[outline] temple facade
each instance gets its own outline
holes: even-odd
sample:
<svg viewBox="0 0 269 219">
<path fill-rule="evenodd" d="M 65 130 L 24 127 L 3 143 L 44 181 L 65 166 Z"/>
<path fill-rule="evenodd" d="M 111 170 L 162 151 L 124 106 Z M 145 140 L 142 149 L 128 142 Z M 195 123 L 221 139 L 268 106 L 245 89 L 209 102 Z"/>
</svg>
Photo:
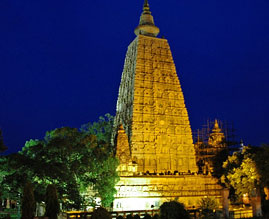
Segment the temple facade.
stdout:
<svg viewBox="0 0 269 219">
<path fill-rule="evenodd" d="M 136 37 L 128 48 L 126 56 L 119 90 L 114 127 L 113 142 L 116 148 L 116 155 L 119 159 L 120 163 L 118 170 L 121 177 L 116 187 L 118 191 L 114 204 L 114 210 L 131 210 L 148 209 L 159 206 L 162 202 L 176 199 L 188 206 L 196 206 L 201 198 L 205 196 L 213 196 L 219 199 L 221 188 L 211 176 L 205 175 L 197 175 L 198 169 L 196 163 L 195 151 L 189 119 L 180 82 L 178 78 L 170 47 L 167 40 L 158 38 L 159 28 L 155 25 L 147 0 L 145 0 L 143 10 L 139 24 L 135 31 Z"/>
<path fill-rule="evenodd" d="M 169 45 L 166 39 L 161 39 L 156 37 L 160 30 L 154 24 L 149 8 L 148 3 L 145 3 L 143 12 L 140 21 L 140 25 L 134 30 L 137 36 L 133 42 L 129 45 L 127 53 L 119 91 L 116 114 L 115 127 L 122 125 L 129 139 L 129 146 L 133 161 L 137 163 L 139 172 L 172 172 L 176 171 L 185 172 L 196 172 L 195 155 L 191 129 L 182 91 Z"/>
</svg>

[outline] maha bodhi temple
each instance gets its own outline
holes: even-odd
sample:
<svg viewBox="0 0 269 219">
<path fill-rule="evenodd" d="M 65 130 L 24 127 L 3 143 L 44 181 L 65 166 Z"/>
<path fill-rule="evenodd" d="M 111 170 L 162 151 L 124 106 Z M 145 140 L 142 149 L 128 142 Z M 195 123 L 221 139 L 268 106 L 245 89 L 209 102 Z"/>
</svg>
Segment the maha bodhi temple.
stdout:
<svg viewBox="0 0 269 219">
<path fill-rule="evenodd" d="M 116 148 L 116 155 L 120 162 L 118 169 L 120 180 L 116 186 L 117 192 L 113 205 L 113 210 L 141 210 L 157 208 L 165 201 L 177 200 L 187 207 L 197 207 L 200 200 L 205 197 L 214 197 L 221 205 L 227 202 L 227 193 L 210 174 L 198 174 L 197 160 L 190 123 L 175 65 L 167 39 L 157 37 L 160 29 L 155 25 L 147 0 L 145 0 L 139 24 L 135 31 L 136 38 L 130 44 L 127 51 L 119 89 L 112 141 Z M 216 120 L 211 139 L 212 148 L 217 147 L 217 143 L 222 141 L 224 136 Z"/>
</svg>

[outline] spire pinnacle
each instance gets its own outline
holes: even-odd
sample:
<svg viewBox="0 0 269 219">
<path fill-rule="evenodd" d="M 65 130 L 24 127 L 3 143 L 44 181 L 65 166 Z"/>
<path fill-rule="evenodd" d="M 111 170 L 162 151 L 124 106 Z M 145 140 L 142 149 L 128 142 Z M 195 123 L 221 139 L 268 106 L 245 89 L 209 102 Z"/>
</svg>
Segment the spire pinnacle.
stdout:
<svg viewBox="0 0 269 219">
<path fill-rule="evenodd" d="M 219 126 L 219 124 L 217 119 L 215 119 L 214 126 L 212 130 L 214 133 L 219 132 L 221 132 L 221 130 Z"/>
<path fill-rule="evenodd" d="M 143 11 L 140 18 L 139 26 L 135 29 L 135 33 L 137 36 L 141 34 L 144 35 L 156 37 L 159 33 L 160 31 L 158 27 L 156 26 L 155 26 L 153 17 L 151 14 L 151 13 L 148 1 L 149 0 L 145 0 L 144 3 L 143 7 Z"/>
<path fill-rule="evenodd" d="M 144 3 L 143 11 L 146 12 L 144 11 L 149 11 L 150 7 L 149 9 L 149 5 L 148 0 L 145 0 Z"/>
<path fill-rule="evenodd" d="M 217 129 L 219 128 L 218 120 L 216 119 L 215 118 L 214 128 Z"/>
</svg>

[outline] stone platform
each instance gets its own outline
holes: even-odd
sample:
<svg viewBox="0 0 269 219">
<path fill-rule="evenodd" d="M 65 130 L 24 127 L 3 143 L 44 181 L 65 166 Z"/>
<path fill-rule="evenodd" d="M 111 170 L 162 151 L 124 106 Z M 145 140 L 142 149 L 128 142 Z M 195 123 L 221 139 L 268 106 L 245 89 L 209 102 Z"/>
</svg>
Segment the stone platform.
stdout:
<svg viewBox="0 0 269 219">
<path fill-rule="evenodd" d="M 120 180 L 116 186 L 118 192 L 115 198 L 113 210 L 137 210 L 158 209 L 162 203 L 167 201 L 176 200 L 184 204 L 188 208 L 197 208 L 200 200 L 205 197 L 214 197 L 221 204 L 221 194 L 222 188 L 212 176 L 204 175 L 191 175 L 152 175 L 130 176 L 124 176 L 120 178 Z"/>
</svg>

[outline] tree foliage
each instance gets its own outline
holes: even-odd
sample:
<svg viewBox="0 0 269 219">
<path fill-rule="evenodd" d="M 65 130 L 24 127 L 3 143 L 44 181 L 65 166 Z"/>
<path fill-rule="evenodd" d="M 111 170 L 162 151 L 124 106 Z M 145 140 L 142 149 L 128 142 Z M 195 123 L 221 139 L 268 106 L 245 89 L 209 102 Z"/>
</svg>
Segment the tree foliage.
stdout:
<svg viewBox="0 0 269 219">
<path fill-rule="evenodd" d="M 261 179 L 260 174 L 259 174 L 255 160 L 255 157 L 257 153 L 257 149 L 250 147 L 245 147 L 242 152 L 237 152 L 230 156 L 228 158 L 223 164 L 223 168 L 225 169 L 225 173 L 222 175 L 221 180 L 227 187 L 235 190 L 235 194 L 240 198 L 246 193 L 251 194 L 254 188 L 260 187 Z"/>
<path fill-rule="evenodd" d="M 222 175 L 223 175 L 225 171 L 222 165 L 219 164 L 223 164 L 223 162 L 227 160 L 229 153 L 229 149 L 227 148 L 229 147 L 225 148 L 217 152 L 217 154 L 212 158 L 213 168 L 213 176 L 219 179 L 220 179 Z"/>
<path fill-rule="evenodd" d="M 110 205 L 116 192 L 114 187 L 118 179 L 116 170 L 118 163 L 111 145 L 109 137 L 112 133 L 106 133 L 112 130 L 111 116 L 107 114 L 106 118 L 100 117 L 99 122 L 85 125 L 80 129 L 65 127 L 46 132 L 44 139 L 27 141 L 21 152 L 9 155 L 1 158 L 1 171 L 5 171 L 0 185 L 7 191 L 16 197 L 21 191 L 23 184 L 27 179 L 32 181 L 35 187 L 35 195 L 38 202 L 44 201 L 46 188 L 49 184 L 54 184 L 56 187 L 64 208 L 68 209 L 72 208 L 79 209 L 83 205 L 87 205 L 94 204 L 94 198 L 100 197 L 104 206 Z M 91 196 L 87 196 L 90 192 Z"/>
<path fill-rule="evenodd" d="M 207 198 L 202 198 L 199 203 L 201 211 L 201 217 L 204 218 L 215 218 L 214 210 L 218 208 L 218 204 L 216 200 L 214 198 L 206 197 Z"/>
<path fill-rule="evenodd" d="M 264 187 L 268 187 L 269 189 L 269 158 L 269 144 L 265 144 L 261 146 L 256 154 L 255 159 L 257 170 L 259 174 L 261 179 L 260 178 L 261 186 Z"/>
</svg>

